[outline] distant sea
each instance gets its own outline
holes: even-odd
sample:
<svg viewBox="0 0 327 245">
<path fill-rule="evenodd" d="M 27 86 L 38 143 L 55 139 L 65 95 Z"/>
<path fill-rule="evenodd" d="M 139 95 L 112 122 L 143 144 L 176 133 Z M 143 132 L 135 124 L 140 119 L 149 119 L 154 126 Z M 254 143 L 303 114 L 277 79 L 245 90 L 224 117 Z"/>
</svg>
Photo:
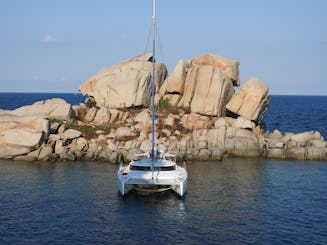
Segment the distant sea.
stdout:
<svg viewBox="0 0 327 245">
<path fill-rule="evenodd" d="M 77 105 L 80 103 L 84 102 L 84 101 L 86 97 L 84 96 L 80 93 L 0 93 L 0 109 L 11 110 L 16 109 L 22 106 L 26 105 L 30 105 L 36 102 L 53 98 L 60 98 L 64 99 L 69 103 L 73 105 Z"/>
<path fill-rule="evenodd" d="M 315 131 L 319 131 L 326 140 L 327 138 L 327 96 L 296 96 L 272 95 L 270 98 L 270 105 L 264 116 L 264 121 L 268 130 L 271 131 L 278 129 L 283 133 L 288 132 L 292 132 L 296 133 L 313 130 Z M 0 93 L 0 109 L 12 110 L 22 106 L 32 104 L 37 101 L 53 98 L 62 98 L 72 105 L 76 105 L 84 101 L 86 97 L 79 93 Z"/>
<path fill-rule="evenodd" d="M 295 96 L 275 95 L 271 95 L 270 98 L 270 104 L 268 109 L 264 116 L 264 120 L 266 124 L 268 130 L 272 131 L 276 129 L 280 130 L 282 133 L 289 132 L 299 133 L 301 132 L 313 130 L 315 131 L 319 131 L 326 141 L 327 139 L 327 96 Z"/>
</svg>

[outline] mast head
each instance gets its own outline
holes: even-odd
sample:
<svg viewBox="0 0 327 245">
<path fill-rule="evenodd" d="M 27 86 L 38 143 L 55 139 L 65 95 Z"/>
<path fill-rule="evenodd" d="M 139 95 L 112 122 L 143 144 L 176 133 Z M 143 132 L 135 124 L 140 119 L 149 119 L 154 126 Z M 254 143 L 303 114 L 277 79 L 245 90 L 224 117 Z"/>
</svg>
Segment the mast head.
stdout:
<svg viewBox="0 0 327 245">
<path fill-rule="evenodd" d="M 156 13 L 156 0 L 153 0 L 153 14 L 152 18 L 155 19 Z"/>
</svg>

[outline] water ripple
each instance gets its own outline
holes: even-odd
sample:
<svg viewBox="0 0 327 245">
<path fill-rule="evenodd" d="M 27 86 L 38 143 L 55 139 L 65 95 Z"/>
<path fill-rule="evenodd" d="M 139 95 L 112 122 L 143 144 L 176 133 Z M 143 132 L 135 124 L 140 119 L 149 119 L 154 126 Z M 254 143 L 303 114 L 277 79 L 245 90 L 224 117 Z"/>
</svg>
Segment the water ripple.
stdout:
<svg viewBox="0 0 327 245">
<path fill-rule="evenodd" d="M 156 195 L 138 195 L 134 193 L 123 199 L 117 192 L 115 174 L 117 166 L 103 163 L 87 162 L 41 163 L 29 163 L 6 161 L 0 161 L 0 243 L 7 244 L 101 244 L 218 244 L 224 243 L 234 244 L 326 244 L 327 213 L 325 208 L 327 201 L 327 163 L 286 161 L 281 162 L 256 159 L 228 159 L 221 162 L 194 162 L 188 164 L 190 180 L 188 192 L 185 198 L 180 199 L 172 192 L 163 193 Z"/>
</svg>

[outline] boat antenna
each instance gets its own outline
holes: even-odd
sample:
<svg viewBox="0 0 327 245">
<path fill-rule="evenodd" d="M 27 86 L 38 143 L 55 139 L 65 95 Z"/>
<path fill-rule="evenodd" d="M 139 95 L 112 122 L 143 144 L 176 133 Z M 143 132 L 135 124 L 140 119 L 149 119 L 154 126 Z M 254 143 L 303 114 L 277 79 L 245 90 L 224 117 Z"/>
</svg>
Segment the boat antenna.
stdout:
<svg viewBox="0 0 327 245">
<path fill-rule="evenodd" d="M 152 141 L 151 154 L 152 162 L 151 167 L 153 171 L 154 165 L 154 161 L 155 153 L 154 155 L 155 136 L 155 131 L 154 133 L 155 127 L 155 108 L 154 104 L 155 90 L 155 64 L 156 60 L 155 55 L 155 37 L 156 17 L 156 0 L 153 0 L 153 6 L 152 25 L 152 32 L 153 48 L 152 67 L 152 91 L 151 96 L 152 104 L 151 102 L 152 108 Z"/>
</svg>

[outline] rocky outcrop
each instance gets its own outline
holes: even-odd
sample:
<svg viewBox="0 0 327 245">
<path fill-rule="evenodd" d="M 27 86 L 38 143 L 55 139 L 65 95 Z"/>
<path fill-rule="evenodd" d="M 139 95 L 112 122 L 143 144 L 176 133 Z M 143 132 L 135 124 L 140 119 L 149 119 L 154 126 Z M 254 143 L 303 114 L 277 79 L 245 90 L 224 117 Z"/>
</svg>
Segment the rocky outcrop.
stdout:
<svg viewBox="0 0 327 245">
<path fill-rule="evenodd" d="M 269 104 L 268 88 L 261 80 L 254 78 L 247 80 L 234 95 L 234 87 L 239 85 L 238 62 L 214 55 L 204 55 L 189 61 L 180 60 L 171 75 L 162 83 L 166 75 L 166 67 L 158 62 L 156 66 L 157 79 L 156 88 L 157 93 L 155 99 L 159 105 L 163 98 L 175 107 L 157 112 L 155 124 L 155 147 L 164 152 L 175 153 L 179 160 L 220 160 L 225 157 L 259 157 L 281 159 L 314 160 L 327 160 L 327 144 L 319 132 L 287 133 L 283 134 L 276 130 L 272 133 L 264 131 L 258 124 Z M 149 105 L 150 98 L 152 57 L 150 53 L 104 69 L 81 86 L 82 92 L 93 96 L 97 103 L 87 103 L 72 107 L 63 100 L 57 99 L 43 101 L 11 111 L 0 110 L 0 158 L 30 161 L 74 160 L 78 159 L 93 160 L 102 160 L 113 163 L 132 160 L 134 154 L 150 151 L 151 145 L 151 111 L 147 108 L 124 108 L 128 107 L 145 107 Z M 227 117 L 224 113 L 227 108 Z"/>
<path fill-rule="evenodd" d="M 180 60 L 177 64 L 172 73 L 166 78 L 167 74 L 167 70 L 164 64 L 160 63 L 156 63 L 156 92 L 155 101 L 158 106 L 161 99 L 167 100 L 171 106 L 186 108 L 193 113 L 209 116 L 221 117 L 226 115 L 226 108 L 229 115 L 240 116 L 259 123 L 269 103 L 268 88 L 261 80 L 255 78 L 251 78 L 242 85 L 234 96 L 234 86 L 240 86 L 239 69 L 239 62 L 215 55 L 211 54 L 201 55 L 189 61 Z M 136 57 L 122 63 L 111 66 L 102 70 L 79 87 L 83 94 L 87 94 L 95 100 L 102 113 L 95 118 L 97 108 L 87 113 L 87 121 L 94 121 L 98 125 L 105 124 L 109 116 L 106 110 L 110 108 L 149 107 L 151 95 L 151 86 L 152 58 L 151 54 L 144 54 Z"/>
<path fill-rule="evenodd" d="M 65 100 L 57 98 L 53 98 L 55 99 L 49 99 L 44 101 L 40 101 L 35 103 L 31 105 L 24 106 L 12 111 L 7 111 L 7 114 L 9 114 L 13 116 L 22 117 L 33 116 L 44 117 L 48 117 L 60 120 L 71 120 L 74 116 L 73 109 L 72 111 L 72 106 L 65 101 Z M 1 117 L 1 112 L 0 115 Z"/>
<path fill-rule="evenodd" d="M 40 147 L 43 142 L 46 141 L 49 133 L 49 120 L 45 118 L 35 117 L 20 117 L 7 115 L 5 116 L 0 116 L 0 158 L 11 158 L 15 156 L 22 155 L 29 153 L 34 150 Z"/>
<path fill-rule="evenodd" d="M 259 122 L 262 120 L 264 113 L 267 109 L 269 102 L 268 87 L 262 80 L 253 77 L 247 80 L 239 89 L 233 96 L 227 104 L 226 108 L 229 114 L 234 114 L 248 119 L 254 121 Z"/>
<path fill-rule="evenodd" d="M 151 91 L 152 55 L 148 54 L 135 57 L 129 60 L 103 69 L 80 86 L 81 93 L 93 96 L 96 102 L 98 107 L 113 108 L 138 107 L 146 107 L 150 105 Z M 162 63 L 156 63 L 156 69 L 155 67 L 156 77 L 155 84 L 158 91 L 167 74 L 166 66 Z"/>
<path fill-rule="evenodd" d="M 284 159 L 307 160 L 326 160 L 326 148 L 327 142 L 325 142 L 323 138 L 319 132 L 314 131 L 310 131 L 296 134 L 292 133 L 287 133 L 283 136 L 277 129 L 273 133 L 265 135 L 267 140 L 265 147 L 265 156 L 268 158 Z"/>
<path fill-rule="evenodd" d="M 240 84 L 239 71 L 239 62 L 237 61 L 228 59 L 224 57 L 211 54 L 207 54 L 194 58 L 191 63 L 195 66 L 201 67 L 206 66 L 210 66 L 225 73 L 231 80 L 232 81 L 234 86 L 239 86 Z"/>
<path fill-rule="evenodd" d="M 182 110 L 162 115 L 157 120 L 155 139 L 155 146 L 163 151 L 176 154 L 179 160 L 220 160 L 226 157 L 261 157 L 279 159 L 317 160 L 327 160 L 327 144 L 319 132 L 290 133 L 282 134 L 276 130 L 272 133 L 266 132 L 250 120 L 243 117 L 234 118 L 228 117 L 210 117 L 193 113 L 189 114 Z M 105 124 L 102 131 L 92 123 L 86 123 L 81 121 L 71 122 L 60 122 L 52 120 L 42 119 L 44 122 L 33 123 L 29 122 L 0 124 L 1 128 L 0 147 L 0 158 L 8 158 L 27 161 L 42 160 L 74 160 L 78 159 L 97 160 L 102 160 L 113 163 L 132 160 L 134 154 L 149 151 L 151 144 L 151 138 L 149 134 L 151 130 L 151 113 L 148 109 L 124 111 L 111 108 L 110 121 Z M 35 128 L 30 127 L 35 124 Z"/>
<path fill-rule="evenodd" d="M 94 117 L 93 122 L 97 125 L 105 125 L 109 122 L 111 117 L 110 110 L 106 108 L 99 108 L 101 109 L 97 110 L 96 115 Z M 91 119 L 90 121 L 92 121 Z"/>
<path fill-rule="evenodd" d="M 167 78 L 165 82 L 166 83 L 165 87 L 166 86 L 165 90 L 166 90 L 168 94 L 183 94 L 185 81 L 187 73 L 188 70 L 190 65 L 189 62 L 188 62 L 184 60 L 179 60 L 173 71 Z"/>
<path fill-rule="evenodd" d="M 238 70 L 239 62 L 230 60 L 223 57 L 222 57 L 209 54 L 197 57 L 190 61 L 180 60 L 170 76 L 166 79 L 157 96 L 168 100 L 171 105 L 188 108 L 190 108 L 191 112 L 211 116 L 225 116 L 225 106 L 234 93 L 233 85 L 238 86 L 239 84 L 239 74 Z"/>
<path fill-rule="evenodd" d="M 211 124 L 210 119 L 209 117 L 193 113 L 189 114 L 185 114 L 179 119 L 185 129 L 192 130 L 197 129 L 201 129 L 208 128 L 210 125 Z"/>
<path fill-rule="evenodd" d="M 5 159 L 10 159 L 16 156 L 24 155 L 32 151 L 31 150 L 29 147 L 17 147 L 8 145 L 1 143 L 0 144 L 0 158 Z"/>
<path fill-rule="evenodd" d="M 33 155 L 35 150 L 39 149 L 48 139 L 49 135 L 51 132 L 49 120 L 72 120 L 74 117 L 72 106 L 62 99 L 51 99 L 43 101 L 37 102 L 31 105 L 24 106 L 17 109 L 9 111 L 3 110 L 0 111 L 0 158 L 12 158 L 20 155 L 21 160 L 34 159 Z M 44 150 L 41 154 L 45 154 Z M 33 152 L 32 157 L 30 154 Z"/>
<path fill-rule="evenodd" d="M 35 148 L 39 146 L 42 139 L 43 132 L 37 129 L 33 128 L 24 127 L 22 128 L 15 128 L 6 130 L 1 133 L 1 140 L 3 144 L 9 145 L 17 147 L 24 147 Z"/>
<path fill-rule="evenodd" d="M 195 113 L 212 116 L 225 116 L 225 106 L 226 104 L 234 93 L 234 89 L 230 80 L 222 71 L 216 69 L 209 66 L 199 67 L 197 74 L 197 78 L 196 85 L 193 95 L 191 103 L 191 111 Z"/>
</svg>

